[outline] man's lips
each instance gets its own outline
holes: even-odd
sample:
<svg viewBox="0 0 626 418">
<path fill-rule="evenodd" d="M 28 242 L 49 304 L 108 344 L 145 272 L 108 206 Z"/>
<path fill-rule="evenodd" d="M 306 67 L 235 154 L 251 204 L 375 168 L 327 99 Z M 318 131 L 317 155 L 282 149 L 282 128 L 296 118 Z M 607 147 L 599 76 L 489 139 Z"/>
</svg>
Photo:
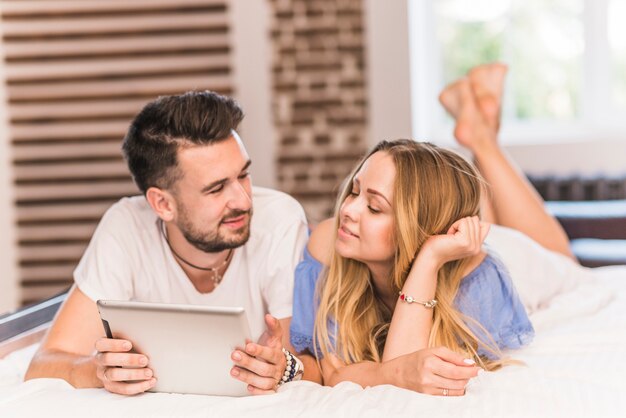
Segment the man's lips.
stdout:
<svg viewBox="0 0 626 418">
<path fill-rule="evenodd" d="M 222 224 L 223 224 L 229 227 L 239 227 L 244 226 L 248 216 L 249 215 L 246 214 L 236 217 L 222 220 Z"/>
</svg>

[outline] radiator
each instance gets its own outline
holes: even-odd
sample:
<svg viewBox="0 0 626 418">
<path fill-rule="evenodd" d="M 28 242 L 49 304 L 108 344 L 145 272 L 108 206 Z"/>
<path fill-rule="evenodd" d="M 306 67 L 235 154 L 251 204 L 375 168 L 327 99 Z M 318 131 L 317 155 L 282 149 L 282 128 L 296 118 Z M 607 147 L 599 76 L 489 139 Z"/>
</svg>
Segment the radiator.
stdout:
<svg viewBox="0 0 626 418">
<path fill-rule="evenodd" d="M 565 177 L 547 176 L 543 177 L 533 176 L 529 176 L 530 181 L 540 194 L 545 201 L 576 201 L 607 200 L 626 199 L 626 177 Z"/>
</svg>

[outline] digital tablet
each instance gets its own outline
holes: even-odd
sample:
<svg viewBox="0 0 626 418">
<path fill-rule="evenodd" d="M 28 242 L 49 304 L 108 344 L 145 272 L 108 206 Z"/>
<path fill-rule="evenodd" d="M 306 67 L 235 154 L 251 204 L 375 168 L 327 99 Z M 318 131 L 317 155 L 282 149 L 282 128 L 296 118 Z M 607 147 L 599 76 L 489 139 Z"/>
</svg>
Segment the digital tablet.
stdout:
<svg viewBox="0 0 626 418">
<path fill-rule="evenodd" d="M 127 339 L 133 343 L 133 352 L 145 354 L 149 360 L 149 366 L 157 379 L 156 386 L 149 391 L 159 392 L 232 396 L 244 396 L 249 394 L 246 384 L 234 378 L 229 374 L 233 364 L 230 355 L 235 348 L 242 348 L 251 335 L 244 308 L 215 307 L 123 301 L 98 300 L 97 305 L 108 338 Z"/>
</svg>

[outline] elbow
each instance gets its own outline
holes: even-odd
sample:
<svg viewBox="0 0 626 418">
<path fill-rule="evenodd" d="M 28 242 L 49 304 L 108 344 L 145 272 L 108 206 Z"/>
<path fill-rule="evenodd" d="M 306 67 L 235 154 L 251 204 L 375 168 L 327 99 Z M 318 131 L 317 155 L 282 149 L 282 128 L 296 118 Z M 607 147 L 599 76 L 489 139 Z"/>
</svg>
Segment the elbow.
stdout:
<svg viewBox="0 0 626 418">
<path fill-rule="evenodd" d="M 24 376 L 24 381 L 26 381 L 38 378 L 45 377 L 42 373 L 39 360 L 38 358 L 38 354 L 36 354 L 31 361 L 27 370 Z"/>
</svg>

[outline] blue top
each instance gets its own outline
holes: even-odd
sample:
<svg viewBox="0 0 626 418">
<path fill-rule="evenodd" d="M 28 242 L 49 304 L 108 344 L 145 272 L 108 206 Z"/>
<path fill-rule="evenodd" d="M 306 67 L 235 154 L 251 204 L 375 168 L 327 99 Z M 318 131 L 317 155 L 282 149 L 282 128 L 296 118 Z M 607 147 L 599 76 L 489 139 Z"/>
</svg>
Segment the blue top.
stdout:
<svg viewBox="0 0 626 418">
<path fill-rule="evenodd" d="M 489 333 L 500 349 L 517 349 L 530 342 L 534 335 L 534 329 L 519 298 L 508 272 L 502 263 L 492 255 L 487 255 L 478 267 L 463 278 L 454 302 L 456 308 L 462 313 L 480 323 Z M 290 327 L 290 340 L 296 351 L 302 352 L 308 349 L 310 353 L 322 354 L 313 348 L 313 333 L 315 317 L 317 312 L 318 301 L 314 301 L 317 281 L 323 268 L 322 264 L 311 256 L 306 248 L 303 260 L 296 266 L 293 308 L 293 314 Z M 474 334 L 482 340 L 487 342 L 482 331 L 472 323 L 468 323 Z M 490 357 L 494 357 L 480 348 L 477 353 Z"/>
</svg>

